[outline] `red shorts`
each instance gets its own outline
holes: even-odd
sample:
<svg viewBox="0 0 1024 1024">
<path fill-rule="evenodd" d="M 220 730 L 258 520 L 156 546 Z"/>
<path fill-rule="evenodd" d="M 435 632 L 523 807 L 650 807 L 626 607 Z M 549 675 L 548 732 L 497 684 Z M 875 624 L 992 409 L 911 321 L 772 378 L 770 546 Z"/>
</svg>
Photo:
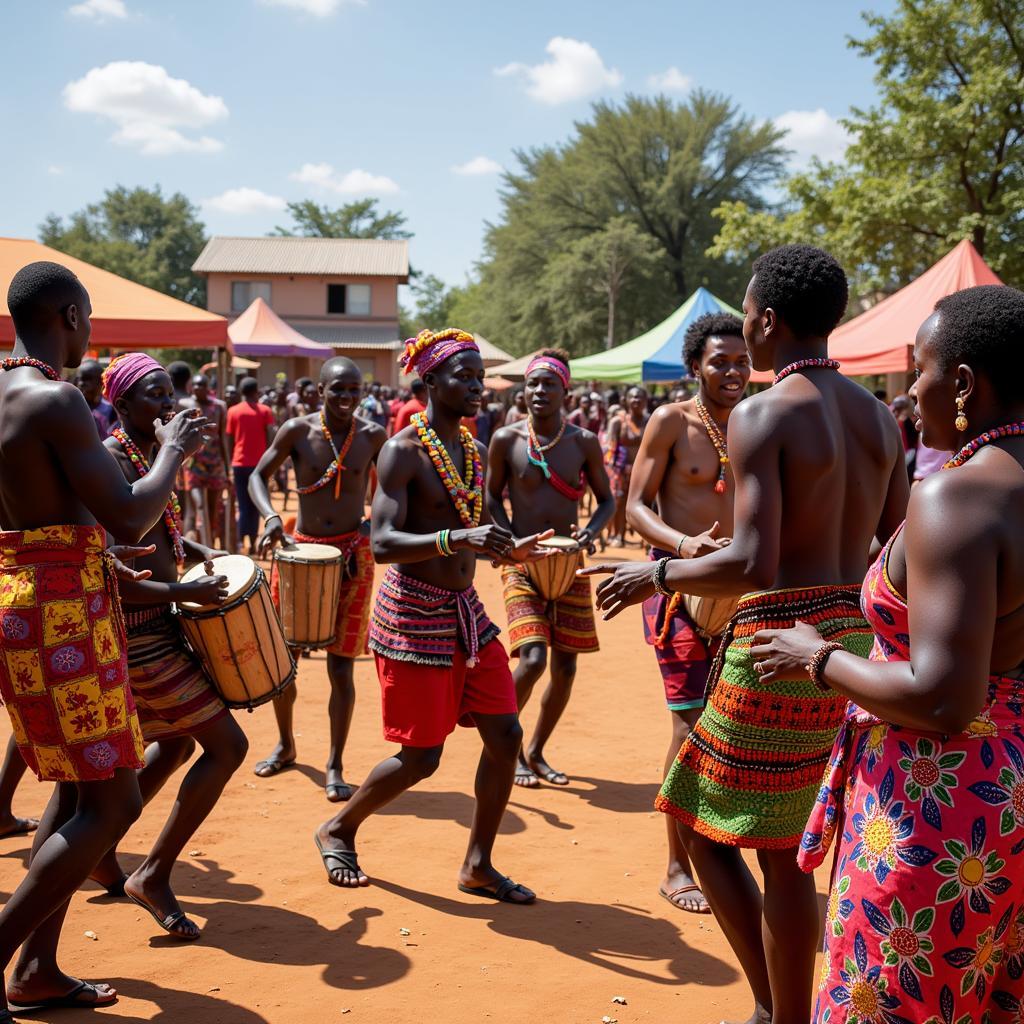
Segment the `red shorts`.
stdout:
<svg viewBox="0 0 1024 1024">
<path fill-rule="evenodd" d="M 475 715 L 515 715 L 518 711 L 516 692 L 507 654 L 501 642 L 495 638 L 480 649 L 477 664 L 471 668 L 467 666 L 465 652 L 457 646 L 452 666 L 423 665 L 374 654 L 382 693 L 383 732 L 386 740 L 407 746 L 424 748 L 441 746 L 457 725 L 475 726 Z"/>
</svg>

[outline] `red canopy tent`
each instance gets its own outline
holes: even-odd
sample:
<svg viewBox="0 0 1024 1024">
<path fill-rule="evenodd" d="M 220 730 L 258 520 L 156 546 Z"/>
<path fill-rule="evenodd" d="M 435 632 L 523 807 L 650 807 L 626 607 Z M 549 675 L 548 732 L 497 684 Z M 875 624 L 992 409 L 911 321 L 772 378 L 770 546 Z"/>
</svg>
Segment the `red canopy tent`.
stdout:
<svg viewBox="0 0 1024 1024">
<path fill-rule="evenodd" d="M 59 263 L 75 273 L 88 291 L 93 309 L 91 347 L 96 348 L 218 348 L 228 345 L 227 320 L 223 317 L 133 282 L 30 239 L 0 238 L 0 344 L 12 345 L 15 337 L 13 323 L 6 305 L 7 285 L 19 269 L 32 262 L 43 260 Z"/>
<path fill-rule="evenodd" d="M 257 297 L 250 305 L 228 328 L 233 352 L 237 355 L 263 357 L 303 357 L 322 360 L 333 358 L 334 348 L 310 340 L 282 320 L 262 298 Z"/>
<path fill-rule="evenodd" d="M 956 291 L 977 285 L 1003 283 L 984 261 L 971 242 L 965 239 L 928 270 L 905 287 L 836 329 L 829 338 L 829 355 L 842 363 L 842 373 L 848 376 L 904 373 L 912 369 L 912 350 L 916 334 L 921 324 L 932 312 L 938 300 Z"/>
</svg>

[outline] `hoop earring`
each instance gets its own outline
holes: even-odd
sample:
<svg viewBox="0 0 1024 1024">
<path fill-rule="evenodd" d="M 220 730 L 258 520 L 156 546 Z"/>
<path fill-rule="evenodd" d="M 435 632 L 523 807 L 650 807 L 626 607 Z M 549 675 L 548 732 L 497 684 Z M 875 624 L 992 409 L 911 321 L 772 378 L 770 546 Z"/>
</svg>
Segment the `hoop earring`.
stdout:
<svg viewBox="0 0 1024 1024">
<path fill-rule="evenodd" d="M 965 398 L 959 394 L 956 399 L 957 414 L 954 423 L 955 428 L 958 432 L 963 433 L 968 429 L 969 423 L 964 411 Z"/>
</svg>

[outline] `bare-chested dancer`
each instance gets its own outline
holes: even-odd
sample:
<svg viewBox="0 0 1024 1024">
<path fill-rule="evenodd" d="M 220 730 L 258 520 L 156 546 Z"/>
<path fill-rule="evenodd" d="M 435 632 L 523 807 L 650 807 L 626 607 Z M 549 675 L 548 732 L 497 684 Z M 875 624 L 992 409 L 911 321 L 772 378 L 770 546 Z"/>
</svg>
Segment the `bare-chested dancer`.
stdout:
<svg viewBox="0 0 1024 1024">
<path fill-rule="evenodd" d="M 626 397 L 625 410 L 609 422 L 605 458 L 616 506 L 615 514 L 610 527 L 609 545 L 613 547 L 624 547 L 627 522 L 626 515 L 626 505 L 632 470 L 649 417 L 647 410 L 648 396 L 644 387 L 630 387 Z"/>
<path fill-rule="evenodd" d="M 903 520 L 909 493 L 898 428 L 887 408 L 861 387 L 839 375 L 827 357 L 827 338 L 845 311 L 848 288 L 843 270 L 829 254 L 808 245 L 787 245 L 771 251 L 756 260 L 744 300 L 744 336 L 755 369 L 776 371 L 776 386 L 741 403 L 729 419 L 728 448 L 736 486 L 732 543 L 700 558 L 599 566 L 582 572 L 615 574 L 598 588 L 598 603 L 609 616 L 658 592 L 670 595 L 679 590 L 718 598 L 769 587 L 743 597 L 723 641 L 729 645 L 721 673 L 713 680 L 707 705 L 684 744 L 658 799 L 658 808 L 678 818 L 690 858 L 712 908 L 743 967 L 755 998 L 754 1019 L 780 1024 L 807 1024 L 819 923 L 813 877 L 798 869 L 796 852 L 846 706 L 845 698 L 818 690 L 808 679 L 762 684 L 750 656 L 751 639 L 765 621 L 778 626 L 809 619 L 822 635 L 866 656 L 873 636 L 860 611 L 860 588 L 873 540 L 886 541 Z M 741 847 L 755 848 L 765 879 L 764 899 L 740 854 Z"/>
<path fill-rule="evenodd" d="M 70 978 L 57 966 L 57 946 L 69 900 L 103 854 L 118 841 L 142 810 L 136 770 L 143 765 L 142 735 L 128 684 L 125 635 L 114 574 L 104 553 L 104 526 L 124 541 L 136 542 L 161 518 L 179 466 L 202 443 L 205 420 L 192 413 L 181 414 L 157 431 L 163 447 L 146 478 L 129 485 L 112 455 L 101 445 L 88 404 L 76 387 L 59 379 L 64 367 L 77 367 L 89 343 L 91 303 L 83 286 L 71 272 L 55 262 L 30 263 L 13 277 L 7 303 L 17 334 L 12 357 L 3 361 L 0 381 L 0 565 L 0 691 L 23 757 L 40 779 L 58 782 L 34 838 L 28 872 L 0 913 L 0 962 L 5 968 L 20 946 L 22 951 L 0 1000 L 0 1024 L 11 1024 L 10 1008 L 104 1005 L 116 999 L 115 989 Z"/>
<path fill-rule="evenodd" d="M 215 426 L 215 432 L 198 452 L 189 461 L 184 472 L 185 486 L 194 515 L 198 520 L 198 535 L 203 545 L 212 549 L 219 541 L 227 551 L 232 548 L 227 527 L 231 518 L 225 514 L 224 497 L 230 486 L 228 470 L 229 458 L 226 436 L 226 422 L 227 408 L 224 402 L 211 396 L 209 378 L 203 374 L 197 374 L 192 379 L 192 393 L 189 398 L 181 400 L 180 408 L 195 408 Z"/>
<path fill-rule="evenodd" d="M 531 361 L 524 378 L 529 418 L 496 431 L 488 453 L 487 505 L 492 521 L 518 536 L 553 529 L 556 535 L 575 539 L 588 551 L 615 509 L 598 439 L 591 431 L 569 424 L 562 411 L 569 382 L 568 354 L 559 349 L 546 349 Z M 598 651 L 590 582 L 579 578 L 568 592 L 553 602 L 541 595 L 523 566 L 504 566 L 502 574 L 511 653 L 519 656 L 514 675 L 520 714 L 545 669 L 551 648 L 551 680 L 544 694 L 534 736 L 519 756 L 515 784 L 535 788 L 541 778 L 554 785 L 568 785 L 569 777 L 551 767 L 545 757 L 545 746 L 568 704 L 576 672 L 578 654 Z M 579 504 L 589 485 L 597 500 L 597 509 L 585 528 L 577 527 Z M 512 508 L 511 522 L 502 499 L 507 486 Z"/>
<path fill-rule="evenodd" d="M 629 524 L 651 545 L 652 559 L 672 555 L 693 559 L 721 547 L 732 534 L 734 485 L 726 458 L 725 432 L 729 416 L 741 398 L 750 376 L 750 359 L 742 336 L 742 321 L 730 314 L 714 313 L 699 317 L 685 332 L 683 363 L 698 382 L 697 397 L 660 406 L 650 418 L 634 465 L 627 503 Z M 709 666 L 719 644 L 692 621 L 680 599 L 655 595 L 643 603 L 645 640 L 654 646 L 672 726 L 665 766 L 666 776 L 703 706 Z M 692 875 L 690 864 L 674 818 L 666 816 L 668 839 L 668 867 L 658 892 L 675 906 L 695 913 L 710 910 Z"/>
<path fill-rule="evenodd" d="M 357 416 L 363 378 L 357 366 L 346 358 L 334 358 L 323 364 L 318 388 L 322 409 L 284 422 L 249 480 L 249 494 L 266 523 L 258 548 L 263 555 L 280 542 L 322 543 L 339 548 L 345 557 L 345 575 L 339 597 L 334 641 L 327 649 L 327 666 L 331 689 L 328 711 L 331 741 L 326 770 L 325 788 L 327 799 L 335 803 L 349 799 L 353 788 L 343 779 L 343 755 L 355 703 L 353 660 L 365 654 L 374 570 L 369 541 L 369 522 L 363 523 L 365 497 L 370 471 L 387 436 L 381 426 Z M 294 763 L 297 755 L 292 721 L 297 688 L 291 686 L 273 701 L 280 737 L 272 753 L 254 767 L 259 777 L 271 777 Z M 295 468 L 299 507 L 295 536 L 285 537 L 281 518 L 272 506 L 267 483 L 290 456 Z M 276 564 L 271 586 L 278 601 Z"/>
<path fill-rule="evenodd" d="M 437 770 L 447 737 L 458 724 L 476 727 L 484 744 L 475 781 L 476 805 L 467 852 L 458 874 L 458 888 L 469 894 L 515 904 L 534 902 L 534 892 L 504 876 L 491 862 L 492 847 L 509 797 L 522 734 L 518 720 L 515 689 L 505 650 L 472 585 L 479 554 L 501 561 L 521 561 L 535 553 L 536 534 L 517 542 L 507 529 L 487 522 L 482 491 L 486 452 L 459 423 L 464 416 L 474 416 L 480 406 L 485 370 L 474 336 L 454 328 L 435 333 L 424 331 L 408 342 L 402 361 L 407 373 L 414 369 L 428 386 L 428 408 L 382 447 L 378 468 L 379 484 L 373 501 L 372 540 L 375 559 L 390 564 L 379 590 L 372 617 L 370 640 L 380 679 L 385 740 L 401 745 L 398 753 L 377 765 L 338 816 L 318 827 L 315 838 L 331 883 L 349 887 L 370 884 L 356 857 L 356 832 L 370 815 Z"/>
</svg>

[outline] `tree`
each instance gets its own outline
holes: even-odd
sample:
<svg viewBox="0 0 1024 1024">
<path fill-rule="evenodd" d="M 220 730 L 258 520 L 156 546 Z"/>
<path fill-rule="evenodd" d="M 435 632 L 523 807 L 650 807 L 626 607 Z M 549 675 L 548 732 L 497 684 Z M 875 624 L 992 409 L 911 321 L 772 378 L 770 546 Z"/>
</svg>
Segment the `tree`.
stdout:
<svg viewBox="0 0 1024 1024">
<path fill-rule="evenodd" d="M 408 239 L 412 237 L 411 232 L 403 229 L 407 219 L 403 214 L 393 211 L 378 212 L 376 198 L 366 198 L 347 203 L 335 210 L 310 200 L 288 203 L 287 208 L 293 222 L 293 229 L 276 227 L 274 234 L 285 236 L 297 235 L 311 237 L 377 239 Z"/>
<path fill-rule="evenodd" d="M 715 213 L 723 222 L 710 254 L 747 258 L 779 242 L 817 240 L 844 262 L 858 292 L 891 291 L 913 279 L 962 238 L 968 238 L 1006 281 L 1024 281 L 1024 74 L 1024 8 L 1014 0 L 900 0 L 893 16 L 865 15 L 870 35 L 849 45 L 875 62 L 880 105 L 866 110 L 855 109 L 844 123 L 853 138 L 842 165 L 818 163 L 787 181 L 785 200 L 778 211 L 753 210 L 739 200 L 723 204 Z"/>
<path fill-rule="evenodd" d="M 415 312 L 400 308 L 400 329 L 404 337 L 414 337 L 421 329 L 428 328 L 435 330 L 452 325 L 451 315 L 456 293 L 454 289 L 448 289 L 444 282 L 435 275 L 427 274 L 413 279 L 409 287 L 416 300 Z"/>
<path fill-rule="evenodd" d="M 608 293 L 602 289 L 583 288 L 572 301 L 561 284 L 569 265 L 583 256 L 571 247 L 582 239 L 603 233 L 615 219 L 631 224 L 658 254 L 613 301 L 615 336 L 651 326 L 678 305 L 699 283 L 732 295 L 746 283 L 741 270 L 728 260 L 705 255 L 717 228 L 711 211 L 725 201 L 741 200 L 753 209 L 761 208 L 760 190 L 781 176 L 785 154 L 776 128 L 741 115 L 728 98 L 697 90 L 683 105 L 664 98 L 627 97 L 623 104 L 597 103 L 588 122 L 576 123 L 574 135 L 564 145 L 517 152 L 518 168 L 504 176 L 501 222 L 488 226 L 474 305 L 482 317 L 475 328 L 513 351 L 526 352 L 544 341 L 563 341 L 574 351 L 593 351 L 607 336 Z M 571 310 L 572 325 L 559 319 Z"/>
<path fill-rule="evenodd" d="M 51 213 L 40 227 L 40 240 L 45 244 L 126 278 L 196 305 L 205 304 L 205 280 L 191 271 L 191 267 L 205 244 L 205 227 L 198 218 L 198 210 L 179 192 L 165 199 L 159 186 L 129 189 L 118 185 L 105 193 L 102 200 L 70 215 L 66 224 L 63 218 Z"/>
</svg>

